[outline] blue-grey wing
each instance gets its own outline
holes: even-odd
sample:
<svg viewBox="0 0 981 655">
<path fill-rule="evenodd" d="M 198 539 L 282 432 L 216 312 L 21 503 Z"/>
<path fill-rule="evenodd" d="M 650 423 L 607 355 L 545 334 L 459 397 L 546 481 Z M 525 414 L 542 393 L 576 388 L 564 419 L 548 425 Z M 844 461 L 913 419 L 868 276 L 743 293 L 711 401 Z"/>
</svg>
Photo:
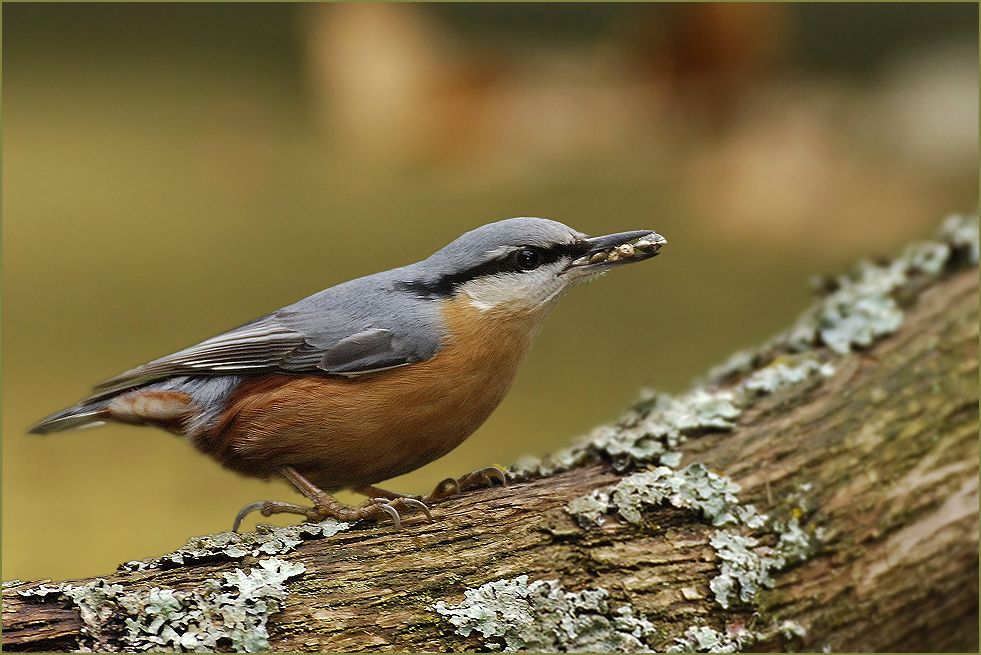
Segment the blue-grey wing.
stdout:
<svg viewBox="0 0 981 655">
<path fill-rule="evenodd" d="M 428 359 L 439 349 L 440 337 L 432 316 L 425 310 L 412 312 L 410 307 L 392 307 L 387 303 L 388 314 L 375 310 L 364 302 L 342 303 L 349 310 L 340 315 L 324 306 L 329 299 L 318 295 L 180 351 L 142 365 L 107 380 L 95 388 L 97 396 L 107 395 L 169 377 L 196 376 L 246 375 L 272 372 L 355 375 L 396 367 Z"/>
</svg>

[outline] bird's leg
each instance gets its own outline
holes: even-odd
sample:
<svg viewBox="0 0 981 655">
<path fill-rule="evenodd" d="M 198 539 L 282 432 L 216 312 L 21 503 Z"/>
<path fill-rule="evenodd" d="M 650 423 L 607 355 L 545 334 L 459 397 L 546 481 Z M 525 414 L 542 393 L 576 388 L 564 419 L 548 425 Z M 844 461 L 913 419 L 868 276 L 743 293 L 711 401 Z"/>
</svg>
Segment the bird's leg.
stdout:
<svg viewBox="0 0 981 655">
<path fill-rule="evenodd" d="M 397 530 L 401 528 L 401 520 L 398 509 L 420 509 L 432 521 L 428 508 L 418 500 L 406 498 L 390 499 L 382 497 L 373 498 L 368 504 L 360 507 L 345 505 L 329 494 L 320 489 L 291 467 L 281 467 L 278 471 L 314 504 L 311 508 L 277 501 L 257 501 L 242 508 L 236 517 L 233 526 L 233 531 L 237 532 L 243 518 L 253 511 L 258 511 L 264 516 L 280 513 L 290 513 L 302 515 L 309 521 L 315 521 L 331 518 L 347 522 L 353 522 L 363 519 L 379 520 L 387 516 L 391 518 Z"/>
<path fill-rule="evenodd" d="M 430 494 L 422 498 L 422 502 L 429 503 L 466 492 L 475 489 L 494 486 L 496 481 L 503 486 L 508 486 L 507 472 L 497 467 L 487 467 L 455 479 L 450 477 L 438 483 Z"/>
</svg>

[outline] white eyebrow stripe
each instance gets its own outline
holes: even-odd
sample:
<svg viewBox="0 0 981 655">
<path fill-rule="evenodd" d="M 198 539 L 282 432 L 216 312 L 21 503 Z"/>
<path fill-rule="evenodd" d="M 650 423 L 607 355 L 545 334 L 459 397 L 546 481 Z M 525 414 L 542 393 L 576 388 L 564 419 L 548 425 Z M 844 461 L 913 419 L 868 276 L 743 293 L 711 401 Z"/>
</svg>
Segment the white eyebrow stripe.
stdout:
<svg viewBox="0 0 981 655">
<path fill-rule="evenodd" d="M 511 253 L 519 249 L 519 246 L 498 246 L 498 247 L 488 251 L 484 254 L 490 259 L 495 259 Z"/>
</svg>

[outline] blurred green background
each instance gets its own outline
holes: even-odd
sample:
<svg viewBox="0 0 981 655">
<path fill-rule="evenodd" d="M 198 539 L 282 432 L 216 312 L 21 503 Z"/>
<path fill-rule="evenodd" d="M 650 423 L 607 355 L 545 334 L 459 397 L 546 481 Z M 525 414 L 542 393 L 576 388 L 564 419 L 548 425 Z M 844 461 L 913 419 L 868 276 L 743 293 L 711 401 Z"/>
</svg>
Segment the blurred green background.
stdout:
<svg viewBox="0 0 981 655">
<path fill-rule="evenodd" d="M 888 254 L 912 237 L 928 233 L 946 212 L 973 209 L 978 193 L 978 10 L 976 5 L 590 5 L 4 4 L 3 9 L 4 117 L 3 578 L 74 577 L 105 573 L 121 562 L 176 548 L 190 535 L 226 530 L 239 507 L 259 498 L 295 499 L 287 486 L 238 478 L 164 431 L 118 426 L 38 438 L 24 434 L 31 422 L 84 396 L 93 383 L 147 360 L 176 350 L 341 281 L 420 259 L 469 228 L 507 216 L 534 215 L 554 218 L 591 233 L 654 227 L 671 241 L 662 258 L 617 272 L 570 295 L 550 320 L 505 403 L 473 437 L 449 456 L 385 486 L 419 494 L 444 477 L 554 449 L 622 411 L 644 385 L 675 392 L 734 349 L 757 343 L 784 326 L 808 303 L 811 274 L 840 271 L 860 255 Z"/>
</svg>

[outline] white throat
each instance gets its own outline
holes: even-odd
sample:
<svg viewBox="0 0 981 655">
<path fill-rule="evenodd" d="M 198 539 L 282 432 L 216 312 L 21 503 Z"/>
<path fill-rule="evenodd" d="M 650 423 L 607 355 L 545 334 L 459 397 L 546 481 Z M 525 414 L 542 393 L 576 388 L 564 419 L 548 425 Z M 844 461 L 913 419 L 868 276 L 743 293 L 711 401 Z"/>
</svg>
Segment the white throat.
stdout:
<svg viewBox="0 0 981 655">
<path fill-rule="evenodd" d="M 531 310 L 551 308 L 575 280 L 557 274 L 564 267 L 562 263 L 556 262 L 531 271 L 516 273 L 504 273 L 480 277 L 465 283 L 459 287 L 458 292 L 466 295 L 471 306 L 482 312 L 500 308 Z"/>
</svg>

